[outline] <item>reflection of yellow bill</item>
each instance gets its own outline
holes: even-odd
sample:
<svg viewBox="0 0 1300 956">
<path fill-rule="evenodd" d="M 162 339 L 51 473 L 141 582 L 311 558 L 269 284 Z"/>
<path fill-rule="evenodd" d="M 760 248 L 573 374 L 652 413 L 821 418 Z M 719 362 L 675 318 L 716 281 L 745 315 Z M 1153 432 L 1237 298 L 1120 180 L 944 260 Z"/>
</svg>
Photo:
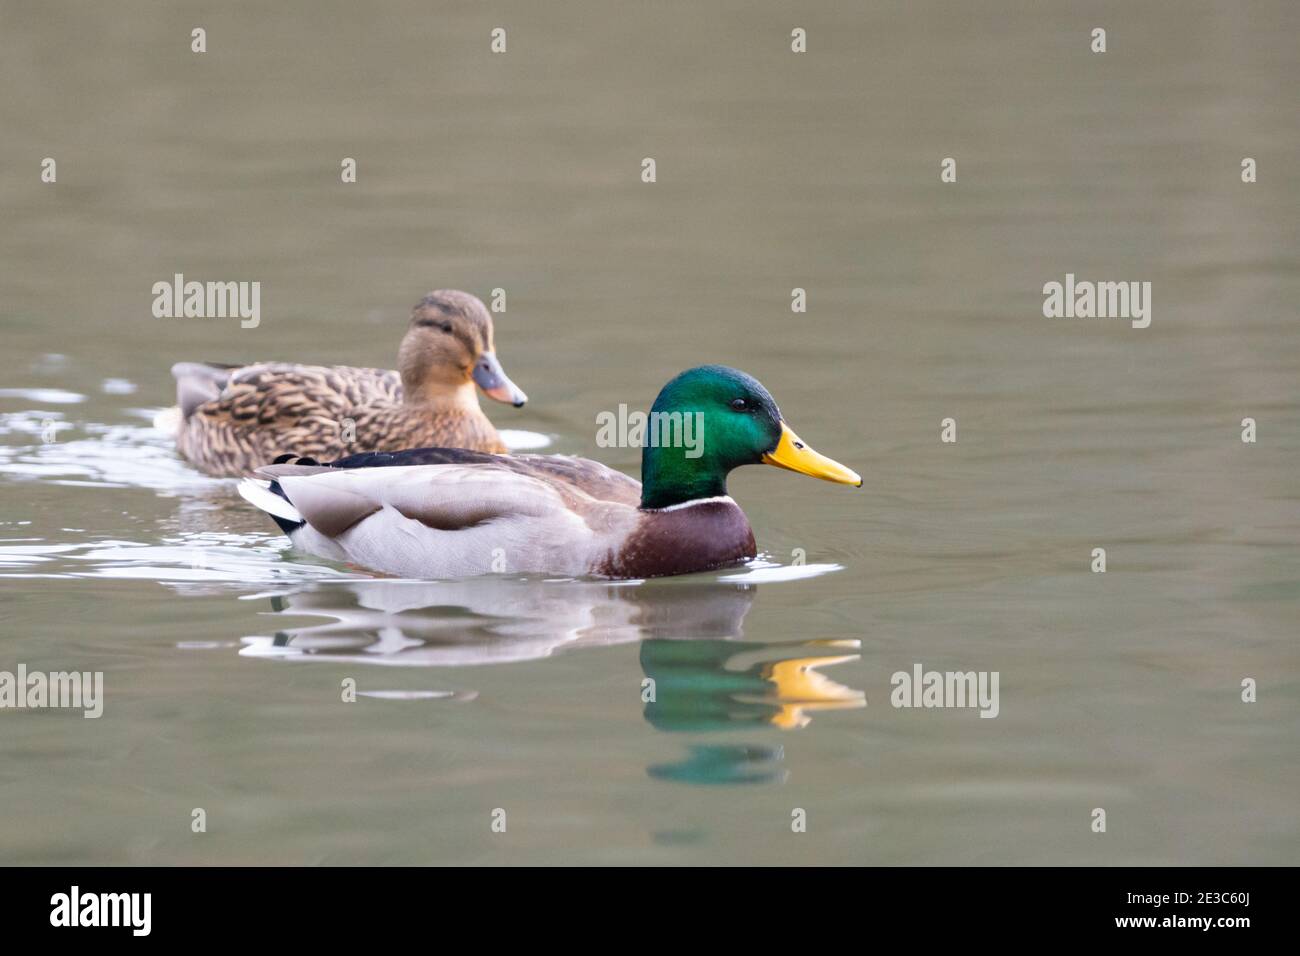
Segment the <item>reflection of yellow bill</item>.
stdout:
<svg viewBox="0 0 1300 956">
<path fill-rule="evenodd" d="M 858 474 L 845 466 L 817 452 L 803 442 L 783 421 L 782 432 L 776 449 L 762 456 L 764 463 L 773 465 L 832 482 L 861 486 L 863 481 Z"/>
<path fill-rule="evenodd" d="M 759 676 L 775 685 L 775 693 L 765 698 L 737 697 L 742 700 L 772 704 L 778 709 L 769 719 L 770 723 L 783 729 L 796 729 L 806 726 L 811 720 L 810 711 L 852 709 L 866 707 L 865 693 L 832 680 L 817 669 L 859 659 L 858 653 L 838 656 L 811 656 L 770 662 L 763 665 Z M 826 640 L 806 642 L 812 646 L 856 648 L 860 646 L 857 640 Z"/>
</svg>

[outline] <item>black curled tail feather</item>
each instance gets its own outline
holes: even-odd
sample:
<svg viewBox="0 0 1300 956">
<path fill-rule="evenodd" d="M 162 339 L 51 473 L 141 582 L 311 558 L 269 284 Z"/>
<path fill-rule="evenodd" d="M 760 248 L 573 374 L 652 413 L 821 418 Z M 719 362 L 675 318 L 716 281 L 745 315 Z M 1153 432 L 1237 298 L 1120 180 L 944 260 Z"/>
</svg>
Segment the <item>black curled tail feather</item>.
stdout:
<svg viewBox="0 0 1300 956">
<path fill-rule="evenodd" d="M 283 533 L 288 536 L 305 526 L 306 521 L 293 521 L 273 513 L 267 512 Z M 278 481 L 271 481 L 268 490 L 288 502 L 289 501 Z"/>
</svg>

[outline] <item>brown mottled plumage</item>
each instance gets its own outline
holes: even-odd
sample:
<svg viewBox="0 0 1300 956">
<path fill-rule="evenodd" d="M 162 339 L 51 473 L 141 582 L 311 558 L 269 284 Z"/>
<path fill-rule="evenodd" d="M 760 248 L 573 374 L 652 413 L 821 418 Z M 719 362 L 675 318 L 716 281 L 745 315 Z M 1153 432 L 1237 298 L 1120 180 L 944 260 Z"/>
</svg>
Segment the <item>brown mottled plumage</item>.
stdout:
<svg viewBox="0 0 1300 956">
<path fill-rule="evenodd" d="M 508 380 L 495 357 L 492 320 L 481 300 L 463 291 L 443 290 L 430 293 L 416 305 L 398 353 L 398 371 L 343 366 L 318 366 L 273 362 L 234 366 L 182 362 L 174 367 L 181 418 L 176 438 L 179 452 L 207 474 L 237 477 L 285 453 L 327 460 L 358 453 L 435 445 L 502 453 L 507 451 L 494 427 L 478 406 L 476 384 L 493 398 L 520 406 L 527 397 Z"/>
</svg>

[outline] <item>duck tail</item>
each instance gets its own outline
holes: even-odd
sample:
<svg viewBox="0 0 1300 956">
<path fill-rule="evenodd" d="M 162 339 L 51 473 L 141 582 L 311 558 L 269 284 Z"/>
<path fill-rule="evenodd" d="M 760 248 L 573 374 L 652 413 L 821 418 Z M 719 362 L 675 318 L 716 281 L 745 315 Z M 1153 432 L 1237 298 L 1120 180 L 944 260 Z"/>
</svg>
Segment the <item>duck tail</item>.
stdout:
<svg viewBox="0 0 1300 956">
<path fill-rule="evenodd" d="M 300 513 L 287 498 L 277 481 L 257 478 L 243 478 L 238 485 L 238 492 L 243 498 L 256 507 L 271 516 L 278 526 L 287 536 L 305 526 L 305 521 Z"/>
<path fill-rule="evenodd" d="M 183 362 L 173 365 L 171 371 L 177 383 L 177 401 L 182 418 L 188 419 L 197 407 L 218 397 L 227 385 L 233 371 L 242 366 L 198 362 Z"/>
</svg>

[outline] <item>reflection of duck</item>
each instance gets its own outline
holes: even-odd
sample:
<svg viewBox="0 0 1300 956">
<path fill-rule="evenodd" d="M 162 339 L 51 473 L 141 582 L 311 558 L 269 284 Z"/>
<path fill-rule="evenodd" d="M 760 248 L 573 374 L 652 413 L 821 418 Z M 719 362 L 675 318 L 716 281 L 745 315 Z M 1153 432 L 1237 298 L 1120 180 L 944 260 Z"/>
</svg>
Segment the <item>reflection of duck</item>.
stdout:
<svg viewBox="0 0 1300 956">
<path fill-rule="evenodd" d="M 659 729 L 675 731 L 702 731 L 768 724 L 784 729 L 797 729 L 810 723 L 810 711 L 859 708 L 866 705 L 864 693 L 833 681 L 817 669 L 857 659 L 857 653 L 842 653 L 860 647 L 858 640 L 821 640 L 776 644 L 752 642 L 646 640 L 640 649 L 643 673 L 654 682 L 654 697 L 645 707 L 646 720 Z"/>
<path fill-rule="evenodd" d="M 259 478 L 241 482 L 241 495 L 274 518 L 296 546 L 317 555 L 412 578 L 457 578 L 503 571 L 552 575 L 642 578 L 699 572 L 735 564 L 756 555 L 755 539 L 745 514 L 727 494 L 727 474 L 741 465 L 767 463 L 838 483 L 861 486 L 858 474 L 810 449 L 785 423 L 768 390 L 747 374 L 721 366 L 702 366 L 679 375 L 662 388 L 651 412 L 652 438 L 643 445 L 641 484 L 594 461 L 562 456 L 500 456 L 442 448 L 417 449 L 393 454 L 359 455 L 326 466 L 313 462 L 282 463 L 258 469 Z"/>
<path fill-rule="evenodd" d="M 536 659 L 564 649 L 613 645 L 645 638 L 725 638 L 739 635 L 755 593 L 751 586 L 711 582 L 659 582 L 638 586 L 595 583 L 484 578 L 442 583 L 378 580 L 329 583 L 273 599 L 274 612 L 290 615 L 318 615 L 335 619 L 328 623 L 279 628 L 275 637 L 247 637 L 241 655 L 400 666 L 464 666 Z"/>
<path fill-rule="evenodd" d="M 654 778 L 682 783 L 712 785 L 780 782 L 786 778 L 787 772 L 781 764 L 784 755 L 782 748 L 757 745 L 691 745 L 687 758 L 671 763 L 654 764 L 647 768 L 647 773 Z"/>
<path fill-rule="evenodd" d="M 273 636 L 245 637 L 241 655 L 289 660 L 410 667 L 445 667 L 527 661 L 565 650 L 641 641 L 642 693 L 651 692 L 644 718 L 658 730 L 691 732 L 772 726 L 788 730 L 809 724 L 811 711 L 865 706 L 863 694 L 830 680 L 817 669 L 856 658 L 857 640 L 820 640 L 775 644 L 737 640 L 757 589 L 749 584 L 694 578 L 627 584 L 494 578 L 479 578 L 454 582 L 419 582 L 382 579 L 326 583 L 272 599 L 272 613 L 294 617 L 327 617 L 329 622 L 280 627 Z M 780 746 L 692 744 L 685 760 L 650 765 L 647 772 L 658 779 L 697 784 L 770 783 L 785 779 Z M 471 700 L 474 692 L 422 691 L 420 697 Z M 374 693 L 370 696 L 411 696 L 411 691 Z"/>
<path fill-rule="evenodd" d="M 179 409 L 159 421 L 175 428 L 178 451 L 204 472 L 219 476 L 240 476 L 284 453 L 327 459 L 354 453 L 439 445 L 503 453 L 508 450 L 478 404 L 475 385 L 491 398 L 520 407 L 527 399 L 505 374 L 495 355 L 492 318 L 479 298 L 461 291 L 441 290 L 430 293 L 415 306 L 398 354 L 399 371 L 343 366 L 318 366 L 268 361 L 242 366 L 189 362 L 174 365 Z"/>
<path fill-rule="evenodd" d="M 275 635 L 245 637 L 241 655 L 324 662 L 423 667 L 469 666 L 539 659 L 564 650 L 642 641 L 640 659 L 643 672 L 654 684 L 654 699 L 644 708 L 647 721 L 662 730 L 695 731 L 764 724 L 790 730 L 808 725 L 813 711 L 865 707 L 864 694 L 828 678 L 819 669 L 857 659 L 858 641 L 830 639 L 777 643 L 739 641 L 756 589 L 749 585 L 693 580 L 650 582 L 635 586 L 573 581 L 484 578 L 452 582 L 416 582 L 379 579 L 325 583 L 271 600 L 275 615 L 330 617 L 327 622 L 277 628 Z"/>
</svg>

